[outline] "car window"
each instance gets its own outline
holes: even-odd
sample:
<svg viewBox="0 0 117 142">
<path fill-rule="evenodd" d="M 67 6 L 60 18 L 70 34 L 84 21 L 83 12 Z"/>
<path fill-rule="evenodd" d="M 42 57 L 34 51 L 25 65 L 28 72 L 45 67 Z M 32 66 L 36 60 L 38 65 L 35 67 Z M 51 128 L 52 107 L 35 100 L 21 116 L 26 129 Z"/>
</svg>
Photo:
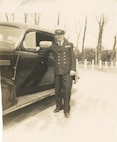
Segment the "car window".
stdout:
<svg viewBox="0 0 117 142">
<path fill-rule="evenodd" d="M 11 47 L 14 48 L 15 48 L 15 45 L 19 38 L 21 35 L 21 30 L 20 29 L 16 27 L 4 26 L 0 26 L 0 41 L 1 43 L 10 44 L 14 45 L 14 46 Z"/>
<path fill-rule="evenodd" d="M 54 36 L 50 35 L 47 33 L 39 31 L 32 31 L 34 32 L 30 31 L 32 32 L 27 32 L 22 43 L 22 50 L 31 51 L 31 50 L 34 51 L 38 50 L 40 42 L 42 41 L 46 41 L 46 43 L 51 42 L 52 42 L 54 38 L 52 37 Z"/>
<path fill-rule="evenodd" d="M 35 49 L 36 47 L 36 32 L 30 32 L 26 34 L 25 37 L 24 41 L 23 42 L 23 47 L 27 49 L 31 48 Z"/>
</svg>

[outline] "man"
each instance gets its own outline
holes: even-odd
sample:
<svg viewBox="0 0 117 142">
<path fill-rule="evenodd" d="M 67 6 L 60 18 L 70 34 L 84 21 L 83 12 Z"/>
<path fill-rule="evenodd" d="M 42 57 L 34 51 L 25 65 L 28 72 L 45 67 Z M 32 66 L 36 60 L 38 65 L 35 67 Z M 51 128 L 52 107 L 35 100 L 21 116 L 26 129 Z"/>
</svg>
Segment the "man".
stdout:
<svg viewBox="0 0 117 142">
<path fill-rule="evenodd" d="M 51 47 L 48 48 L 48 51 L 51 51 L 53 53 L 55 61 L 55 92 L 56 106 L 56 110 L 55 108 L 54 113 L 56 113 L 63 109 L 64 110 L 64 114 L 67 119 L 70 115 L 70 99 L 71 95 L 72 81 L 74 74 L 75 76 L 76 70 L 76 60 L 75 55 L 73 49 L 73 44 L 69 42 L 68 41 L 65 37 L 65 31 L 62 27 L 58 26 L 55 31 L 55 43 L 53 43 Z"/>
</svg>

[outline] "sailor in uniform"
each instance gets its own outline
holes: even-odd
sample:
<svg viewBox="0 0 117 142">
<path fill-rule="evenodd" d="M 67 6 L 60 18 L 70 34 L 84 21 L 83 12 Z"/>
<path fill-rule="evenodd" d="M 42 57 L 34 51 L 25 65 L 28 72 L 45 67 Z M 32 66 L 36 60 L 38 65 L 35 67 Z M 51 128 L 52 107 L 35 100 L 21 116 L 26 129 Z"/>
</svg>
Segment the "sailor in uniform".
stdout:
<svg viewBox="0 0 117 142">
<path fill-rule="evenodd" d="M 53 53 L 55 62 L 54 70 L 55 76 L 55 91 L 56 107 L 54 111 L 54 113 L 56 113 L 63 109 L 65 117 L 68 118 L 70 115 L 70 101 L 72 85 L 73 81 L 73 77 L 76 73 L 76 61 L 75 54 L 73 48 L 74 48 L 72 43 L 69 42 L 65 37 L 65 31 L 63 27 L 57 26 L 57 28 L 55 30 L 55 43 L 52 44 L 52 46 L 48 47 L 48 50 Z"/>
</svg>

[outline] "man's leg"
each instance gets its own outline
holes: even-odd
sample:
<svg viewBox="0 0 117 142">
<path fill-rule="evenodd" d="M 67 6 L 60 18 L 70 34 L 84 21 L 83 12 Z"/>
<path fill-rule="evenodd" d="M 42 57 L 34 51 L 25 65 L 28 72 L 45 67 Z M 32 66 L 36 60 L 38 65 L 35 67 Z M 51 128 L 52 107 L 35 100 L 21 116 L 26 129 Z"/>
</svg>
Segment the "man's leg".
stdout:
<svg viewBox="0 0 117 142">
<path fill-rule="evenodd" d="M 70 111 L 70 101 L 71 95 L 72 81 L 72 77 L 68 74 L 70 73 L 63 75 L 62 80 L 63 87 L 64 99 L 64 113 L 69 113 Z"/>
<path fill-rule="evenodd" d="M 61 86 L 62 88 L 61 76 L 59 75 L 55 75 L 55 94 L 56 106 L 56 110 L 55 108 L 54 112 L 57 112 L 61 110 L 62 109 L 63 109 L 62 99 Z"/>
</svg>

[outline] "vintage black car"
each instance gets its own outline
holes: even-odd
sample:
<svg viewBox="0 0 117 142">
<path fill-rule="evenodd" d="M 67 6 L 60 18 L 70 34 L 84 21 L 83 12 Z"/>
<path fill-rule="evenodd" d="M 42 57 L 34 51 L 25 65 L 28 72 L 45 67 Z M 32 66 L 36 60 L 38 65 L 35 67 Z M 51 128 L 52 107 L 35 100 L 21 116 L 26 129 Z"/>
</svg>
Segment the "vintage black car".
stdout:
<svg viewBox="0 0 117 142">
<path fill-rule="evenodd" d="M 14 23 L 8 22 L 4 22 L 0 23 L 0 65 L 1 81 L 2 97 L 2 101 L 3 115 L 7 114 L 13 111 L 28 105 L 41 99 L 54 94 L 54 61 L 52 53 L 48 55 L 45 50 L 38 50 L 39 48 L 39 43 L 42 42 L 46 44 L 49 44 L 54 41 L 54 34 L 53 32 L 39 27 L 40 26 L 35 26 L 12 22 Z"/>
</svg>

